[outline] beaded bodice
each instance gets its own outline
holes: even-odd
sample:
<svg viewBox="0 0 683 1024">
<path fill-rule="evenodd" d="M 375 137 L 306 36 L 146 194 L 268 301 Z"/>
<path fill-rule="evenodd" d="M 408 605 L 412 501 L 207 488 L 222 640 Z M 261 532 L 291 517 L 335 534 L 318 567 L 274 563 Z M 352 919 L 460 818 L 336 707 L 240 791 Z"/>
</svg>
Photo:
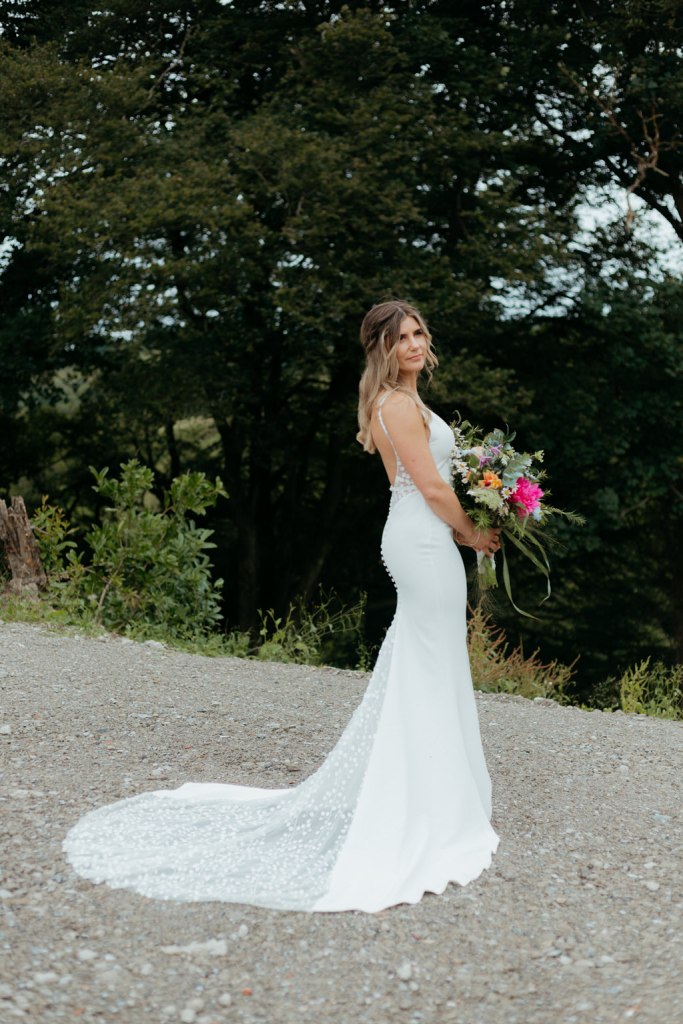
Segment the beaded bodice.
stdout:
<svg viewBox="0 0 683 1024">
<path fill-rule="evenodd" d="M 431 416 L 429 445 L 441 476 L 448 482 L 450 478 L 450 461 L 455 443 L 455 439 L 451 429 L 445 421 L 432 411 Z M 396 460 L 396 470 L 394 481 L 390 486 L 391 495 L 390 510 L 402 499 L 419 491 L 400 458 L 385 422 L 382 412 L 382 406 L 393 390 L 382 395 L 377 406 L 379 422 L 390 444 Z"/>
</svg>

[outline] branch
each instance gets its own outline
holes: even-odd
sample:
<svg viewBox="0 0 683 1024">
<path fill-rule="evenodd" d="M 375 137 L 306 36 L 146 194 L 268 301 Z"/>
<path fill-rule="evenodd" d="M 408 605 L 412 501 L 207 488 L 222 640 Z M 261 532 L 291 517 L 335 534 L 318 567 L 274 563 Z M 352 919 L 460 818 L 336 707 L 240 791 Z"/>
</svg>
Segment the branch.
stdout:
<svg viewBox="0 0 683 1024">
<path fill-rule="evenodd" d="M 149 102 L 166 77 L 177 67 L 183 63 L 186 46 L 193 29 L 193 25 L 187 25 L 177 56 L 173 58 L 168 65 L 155 80 L 149 90 L 147 96 L 147 102 Z"/>
<path fill-rule="evenodd" d="M 635 215 L 632 204 L 632 196 L 642 188 L 649 171 L 670 179 L 670 174 L 659 166 L 660 153 L 677 149 L 675 141 L 662 141 L 659 123 L 663 115 L 653 110 L 648 116 L 640 109 L 635 110 L 640 119 L 643 137 L 647 150 L 646 154 L 641 153 L 637 144 L 616 116 L 611 94 L 608 102 L 596 87 L 590 91 L 565 64 L 560 64 L 560 69 L 570 81 L 578 92 L 596 104 L 613 130 L 623 138 L 636 168 L 635 178 L 627 178 L 623 172 L 617 175 L 626 189 L 627 204 L 626 227 L 630 232 Z M 682 226 L 671 213 L 654 200 L 642 195 L 645 201 L 672 225 L 681 238 Z M 608 157 L 604 161 L 614 171 L 614 166 Z"/>
<path fill-rule="evenodd" d="M 675 206 L 680 218 L 680 223 L 681 231 L 683 231 L 683 187 L 682 189 L 680 178 L 676 178 L 672 180 L 671 193 Z"/>
<path fill-rule="evenodd" d="M 537 105 L 535 106 L 535 115 L 540 122 L 552 133 L 558 136 L 566 143 L 568 147 L 576 147 L 576 141 L 570 134 L 570 133 L 561 127 L 554 126 L 547 116 L 541 113 Z"/>
<path fill-rule="evenodd" d="M 639 194 L 643 201 L 666 220 L 673 228 L 679 238 L 683 241 L 683 221 L 678 219 L 668 208 L 659 202 L 646 190 L 642 190 Z M 683 214 L 683 210 L 674 196 L 674 201 L 678 210 Z"/>
<path fill-rule="evenodd" d="M 683 240 L 683 194 L 679 186 L 676 190 L 672 187 L 672 195 L 677 207 L 681 214 L 681 220 L 677 219 L 671 211 L 657 200 L 647 189 L 642 189 L 639 193 L 640 197 L 652 210 L 656 212 L 671 225 L 678 236 Z M 627 188 L 631 179 L 629 175 L 614 162 L 612 158 L 604 157 L 604 161 L 622 185 Z M 676 198 L 677 191 L 679 199 Z"/>
</svg>

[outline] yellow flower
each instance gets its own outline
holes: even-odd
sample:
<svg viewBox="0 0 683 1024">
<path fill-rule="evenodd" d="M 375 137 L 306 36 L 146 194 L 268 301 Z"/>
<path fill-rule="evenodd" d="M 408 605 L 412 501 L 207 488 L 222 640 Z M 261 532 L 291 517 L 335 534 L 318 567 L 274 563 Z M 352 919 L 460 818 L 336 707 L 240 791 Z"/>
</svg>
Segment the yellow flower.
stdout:
<svg viewBox="0 0 683 1024">
<path fill-rule="evenodd" d="M 493 488 L 494 489 L 498 489 L 502 487 L 502 481 L 492 470 L 486 470 L 483 475 L 483 479 L 480 486 Z"/>
</svg>

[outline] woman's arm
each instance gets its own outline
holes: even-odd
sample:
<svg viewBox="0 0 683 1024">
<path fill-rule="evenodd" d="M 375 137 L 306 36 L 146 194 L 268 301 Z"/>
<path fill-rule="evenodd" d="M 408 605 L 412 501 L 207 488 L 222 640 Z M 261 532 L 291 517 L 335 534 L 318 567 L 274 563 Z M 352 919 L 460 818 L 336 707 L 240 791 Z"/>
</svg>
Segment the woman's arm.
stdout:
<svg viewBox="0 0 683 1024">
<path fill-rule="evenodd" d="M 409 396 L 397 392 L 385 401 L 382 410 L 383 417 L 397 453 L 410 476 L 432 510 L 462 538 L 461 542 L 491 554 L 499 548 L 498 530 L 479 530 L 464 510 L 453 489 L 443 480 L 437 468 L 427 440 L 423 419 L 417 406 Z"/>
</svg>

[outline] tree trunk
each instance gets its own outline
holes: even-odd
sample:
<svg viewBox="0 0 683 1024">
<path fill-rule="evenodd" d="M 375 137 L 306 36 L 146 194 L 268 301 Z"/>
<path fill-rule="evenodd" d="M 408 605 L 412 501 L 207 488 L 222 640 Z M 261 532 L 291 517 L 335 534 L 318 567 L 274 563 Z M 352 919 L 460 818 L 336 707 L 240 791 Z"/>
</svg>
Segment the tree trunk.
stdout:
<svg viewBox="0 0 683 1024">
<path fill-rule="evenodd" d="M 4 546 L 7 561 L 12 574 L 12 579 L 8 588 L 11 593 L 23 596 L 37 596 L 38 592 L 46 586 L 47 578 L 41 562 L 39 551 L 27 513 L 23 499 L 14 495 L 9 509 L 4 500 L 0 500 L 0 544 Z"/>
<path fill-rule="evenodd" d="M 167 447 L 170 459 L 170 470 L 169 474 L 171 483 L 180 473 L 180 458 L 177 441 L 175 437 L 174 426 L 174 421 L 171 419 L 167 419 L 164 425 Z"/>
<path fill-rule="evenodd" d="M 683 547 L 679 542 L 681 526 L 681 521 L 674 516 L 670 525 L 668 552 L 672 565 L 672 573 L 671 588 L 669 594 L 673 611 L 673 644 L 677 663 L 683 664 Z"/>
<path fill-rule="evenodd" d="M 238 624 L 241 631 L 254 631 L 257 624 L 257 610 L 259 606 L 260 578 L 260 548 L 257 524 L 252 521 L 241 521 L 238 527 L 238 577 L 239 581 L 238 600 Z"/>
</svg>

